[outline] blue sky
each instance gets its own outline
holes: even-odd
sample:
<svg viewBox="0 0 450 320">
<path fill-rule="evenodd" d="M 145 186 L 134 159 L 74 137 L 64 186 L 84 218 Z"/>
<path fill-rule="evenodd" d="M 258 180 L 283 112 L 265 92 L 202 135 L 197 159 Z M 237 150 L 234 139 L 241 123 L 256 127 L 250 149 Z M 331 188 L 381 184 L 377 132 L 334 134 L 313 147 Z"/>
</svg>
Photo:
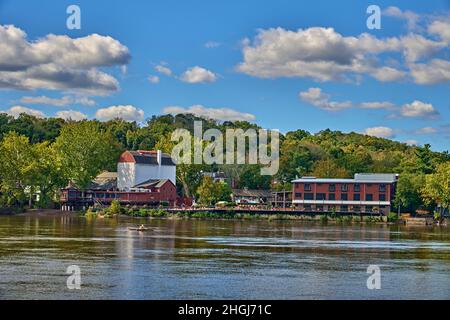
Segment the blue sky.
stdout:
<svg viewBox="0 0 450 320">
<path fill-rule="evenodd" d="M 410 143 L 431 143 L 433 150 L 448 150 L 450 143 L 450 49 L 450 1 L 313 1 L 183 1 L 0 1 L 0 110 L 14 115 L 22 111 L 44 116 L 83 117 L 105 119 L 116 116 L 139 121 L 151 116 L 169 112 L 193 112 L 222 120 L 241 119 L 253 121 L 264 127 L 284 132 L 301 128 L 314 132 L 324 129 L 361 132 Z M 66 7 L 76 3 L 81 9 L 81 30 L 69 30 L 66 26 Z M 368 30 L 366 9 L 371 4 L 377 4 L 382 10 L 380 30 Z M 87 53 L 85 47 L 96 48 Z"/>
</svg>

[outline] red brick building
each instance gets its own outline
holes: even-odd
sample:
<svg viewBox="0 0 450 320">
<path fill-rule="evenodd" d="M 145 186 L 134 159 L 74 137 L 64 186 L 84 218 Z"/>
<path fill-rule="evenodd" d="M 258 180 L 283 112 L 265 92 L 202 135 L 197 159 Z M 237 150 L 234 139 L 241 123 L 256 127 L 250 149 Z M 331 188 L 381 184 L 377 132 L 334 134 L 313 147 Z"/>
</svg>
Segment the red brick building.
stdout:
<svg viewBox="0 0 450 320">
<path fill-rule="evenodd" d="M 293 181 L 293 204 L 297 209 L 314 212 L 344 212 L 367 213 L 377 213 L 388 214 L 391 209 L 391 204 L 394 196 L 396 183 L 398 176 L 395 174 L 355 174 L 354 179 L 335 179 L 325 178 L 305 177 Z"/>
</svg>

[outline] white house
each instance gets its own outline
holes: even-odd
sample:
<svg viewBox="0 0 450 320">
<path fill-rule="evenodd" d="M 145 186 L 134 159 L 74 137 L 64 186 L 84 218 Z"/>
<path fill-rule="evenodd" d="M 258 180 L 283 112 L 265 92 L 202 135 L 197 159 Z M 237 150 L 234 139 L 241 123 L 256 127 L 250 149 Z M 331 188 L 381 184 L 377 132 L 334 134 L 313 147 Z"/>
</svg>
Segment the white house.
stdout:
<svg viewBox="0 0 450 320">
<path fill-rule="evenodd" d="M 126 151 L 122 153 L 118 161 L 117 170 L 118 177 L 117 182 L 117 186 L 119 190 L 127 191 L 142 183 L 151 179 L 169 179 L 176 185 L 176 165 L 170 155 L 163 153 L 159 150 L 155 151 L 149 151 L 139 150 L 137 151 Z"/>
</svg>

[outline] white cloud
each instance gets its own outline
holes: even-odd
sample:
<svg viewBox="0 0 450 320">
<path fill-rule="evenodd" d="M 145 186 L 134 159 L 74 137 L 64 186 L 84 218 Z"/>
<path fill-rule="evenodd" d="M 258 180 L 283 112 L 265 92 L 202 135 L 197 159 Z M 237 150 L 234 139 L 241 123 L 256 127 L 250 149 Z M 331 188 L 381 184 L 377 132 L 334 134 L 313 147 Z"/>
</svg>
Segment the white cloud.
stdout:
<svg viewBox="0 0 450 320">
<path fill-rule="evenodd" d="M 399 8 L 394 6 L 391 6 L 384 10 L 383 11 L 383 15 L 388 16 L 395 17 L 397 18 L 406 20 L 408 25 L 408 29 L 413 30 L 411 29 L 415 29 L 417 23 L 418 23 L 419 19 L 419 15 L 413 12 L 408 10 L 404 11 L 400 10 Z"/>
<path fill-rule="evenodd" d="M 155 70 L 158 72 L 167 76 L 172 76 L 172 70 L 169 68 L 161 64 L 160 64 L 156 66 L 155 65 Z"/>
<path fill-rule="evenodd" d="M 238 120 L 247 121 L 252 121 L 256 119 L 254 115 L 249 113 L 245 113 L 235 110 L 228 108 L 208 108 L 201 105 L 194 105 L 187 108 L 176 106 L 169 106 L 163 109 L 162 113 L 175 115 L 178 114 L 192 114 L 197 116 L 202 117 L 218 120 L 227 121 L 234 121 Z"/>
<path fill-rule="evenodd" d="M 25 96 L 20 99 L 20 103 L 29 104 L 50 105 L 59 107 L 66 106 L 72 104 L 78 104 L 91 106 L 95 105 L 95 101 L 86 97 L 76 97 L 64 96 L 60 98 L 52 98 L 45 96 Z"/>
<path fill-rule="evenodd" d="M 439 59 L 432 59 L 430 63 L 414 64 L 410 65 L 411 70 L 411 74 L 414 80 L 418 84 L 427 84 L 425 85 L 440 83 L 445 83 L 450 82 L 450 61 Z"/>
<path fill-rule="evenodd" d="M 80 121 L 86 119 L 87 119 L 87 115 L 84 114 L 78 111 L 72 110 L 64 110 L 56 113 L 55 116 L 57 118 L 61 118 L 67 120 Z"/>
<path fill-rule="evenodd" d="M 148 77 L 148 81 L 151 83 L 156 84 L 160 82 L 160 78 L 157 76 L 152 76 L 152 75 Z"/>
<path fill-rule="evenodd" d="M 410 146 L 418 146 L 420 143 L 416 140 L 410 139 L 412 140 L 406 140 L 405 143 Z"/>
<path fill-rule="evenodd" d="M 210 82 L 208 83 L 215 82 L 217 79 L 217 75 L 211 71 L 204 68 L 198 66 L 194 66 L 185 71 L 180 77 L 181 80 L 188 83 L 205 83 Z"/>
<path fill-rule="evenodd" d="M 434 108 L 432 104 L 425 103 L 421 101 L 417 100 L 416 100 L 411 103 L 403 105 L 400 111 L 400 114 L 405 117 L 416 117 L 420 118 L 431 119 L 435 118 L 439 116 L 439 112 Z"/>
<path fill-rule="evenodd" d="M 118 90 L 118 82 L 114 77 L 96 68 L 103 67 L 108 67 L 127 64 L 130 59 L 129 49 L 113 38 L 96 34 L 74 39 L 64 35 L 56 35 L 50 34 L 34 41 L 29 41 L 24 31 L 12 25 L 4 26 L 0 25 L 0 88 L 27 90 L 38 89 L 61 90 L 80 92 L 91 95 L 106 95 Z"/>
<path fill-rule="evenodd" d="M 446 42 L 430 40 L 420 35 L 412 33 L 405 36 L 380 39 L 372 35 L 365 33 L 355 36 L 343 36 L 332 28 L 314 27 L 295 31 L 278 28 L 260 30 L 253 41 L 246 39 L 243 43 L 243 62 L 237 66 L 238 71 L 253 76 L 263 78 L 292 77 L 307 77 L 318 81 L 349 80 L 364 74 L 371 76 L 380 81 L 395 81 L 405 77 L 405 71 L 386 66 L 380 65 L 380 54 L 388 52 L 394 52 L 402 53 L 405 61 L 409 63 L 432 56 L 447 46 Z"/>
<path fill-rule="evenodd" d="M 416 134 L 432 134 L 437 132 L 437 129 L 436 129 L 432 127 L 424 127 L 422 128 L 421 128 L 415 131 Z"/>
<path fill-rule="evenodd" d="M 300 99 L 313 105 L 319 108 L 330 111 L 336 111 L 352 107 L 352 103 L 349 101 L 339 102 L 329 101 L 330 96 L 322 92 L 321 88 L 309 88 L 307 91 L 301 92 L 299 94 Z"/>
<path fill-rule="evenodd" d="M 391 138 L 395 136 L 394 131 L 394 130 L 388 127 L 380 126 L 376 127 L 374 127 L 368 128 L 364 130 L 364 134 L 371 136 L 373 136 L 383 138 Z"/>
<path fill-rule="evenodd" d="M 358 106 L 363 109 L 391 109 L 395 108 L 395 105 L 393 103 L 386 101 L 382 101 L 384 102 L 364 102 L 359 104 Z"/>
<path fill-rule="evenodd" d="M 214 41 L 208 41 L 205 45 L 204 44 L 205 48 L 211 49 L 212 48 L 216 48 L 222 45 L 222 43 Z"/>
<path fill-rule="evenodd" d="M 428 27 L 428 33 L 438 35 L 440 38 L 448 43 L 450 43 L 450 22 L 446 21 L 436 20 L 431 23 Z"/>
<path fill-rule="evenodd" d="M 38 118 L 45 118 L 45 114 L 42 112 L 38 110 L 25 107 L 21 106 L 14 106 L 4 111 L 0 111 L 2 113 L 7 113 L 7 114 L 16 118 L 22 113 L 34 116 Z"/>
<path fill-rule="evenodd" d="M 95 115 L 95 118 L 106 121 L 113 119 L 118 118 L 122 119 L 126 121 L 135 121 L 139 122 L 144 120 L 144 111 L 135 107 L 131 105 L 119 105 L 117 106 L 112 106 L 105 108 L 98 109 Z"/>
<path fill-rule="evenodd" d="M 325 93 L 319 88 L 310 88 L 307 90 L 299 93 L 299 98 L 304 101 L 314 106 L 325 110 L 332 111 L 338 111 L 344 109 L 353 107 L 357 108 L 366 109 L 392 109 L 396 106 L 392 103 L 387 101 L 377 102 L 364 102 L 357 104 L 355 104 L 350 101 L 337 102 L 335 101 L 330 101 L 330 95 Z"/>
</svg>

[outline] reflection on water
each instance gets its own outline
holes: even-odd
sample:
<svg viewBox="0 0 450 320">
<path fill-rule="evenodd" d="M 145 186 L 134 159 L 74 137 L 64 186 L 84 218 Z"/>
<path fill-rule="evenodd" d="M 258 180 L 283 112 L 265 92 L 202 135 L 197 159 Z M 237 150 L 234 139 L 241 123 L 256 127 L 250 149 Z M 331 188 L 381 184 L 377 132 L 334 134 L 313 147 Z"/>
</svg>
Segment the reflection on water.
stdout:
<svg viewBox="0 0 450 320">
<path fill-rule="evenodd" d="M 344 226 L 312 224 L 301 222 L 235 221 L 207 221 L 106 219 L 88 220 L 78 217 L 65 215 L 56 217 L 28 216 L 0 217 L 0 298 L 33 299 L 289 299 L 407 299 L 450 299 L 450 229 L 433 227 L 405 227 L 380 225 L 366 226 Z M 81 268 L 82 290 L 69 290 L 66 286 L 66 270 L 69 265 L 77 265 Z M 382 273 L 382 290 L 367 290 L 367 267 L 371 264 L 379 265 Z M 143 222 L 153 228 L 151 232 L 138 233 L 127 228 Z"/>
</svg>

